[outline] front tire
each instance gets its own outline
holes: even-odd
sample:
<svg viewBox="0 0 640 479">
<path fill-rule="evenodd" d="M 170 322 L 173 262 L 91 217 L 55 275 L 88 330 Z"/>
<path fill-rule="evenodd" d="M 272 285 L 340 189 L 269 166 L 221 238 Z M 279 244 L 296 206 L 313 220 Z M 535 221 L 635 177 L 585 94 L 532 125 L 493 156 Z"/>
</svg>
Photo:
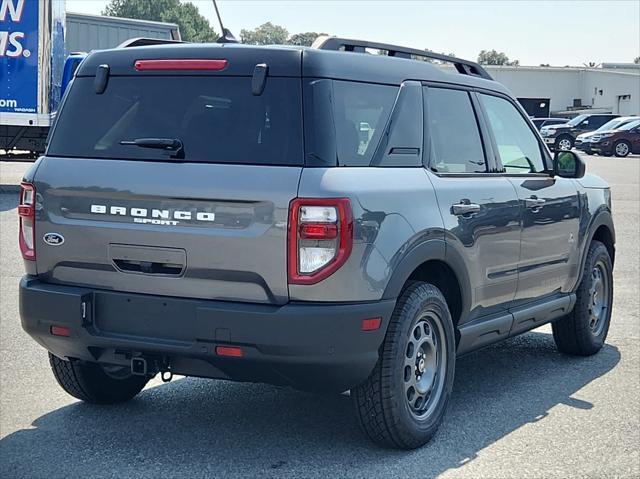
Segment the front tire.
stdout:
<svg viewBox="0 0 640 479">
<path fill-rule="evenodd" d="M 374 442 L 385 447 L 412 449 L 422 446 L 434 436 L 442 420 L 453 385 L 455 365 L 455 337 L 453 324 L 447 304 L 441 292 L 431 284 L 416 282 L 410 284 L 403 292 L 398 301 L 390 322 L 377 364 L 367 380 L 352 391 L 356 413 L 363 431 Z"/>
<path fill-rule="evenodd" d="M 144 387 L 148 381 L 147 377 L 128 374 L 108 374 L 99 364 L 74 360 L 63 360 L 49 353 L 50 364 L 55 377 L 60 386 L 70 395 L 87 403 L 100 404 L 113 404 L 128 401 L 137 395 Z"/>
<path fill-rule="evenodd" d="M 628 156 L 631 151 L 631 147 L 630 143 L 625 140 L 619 140 L 621 141 L 617 141 L 614 145 L 614 152 L 616 157 L 624 157 Z"/>
<path fill-rule="evenodd" d="M 568 151 L 572 149 L 574 145 L 574 140 L 570 136 L 564 135 L 566 136 L 562 136 L 556 141 L 555 148 L 558 151 Z"/>
<path fill-rule="evenodd" d="M 574 355 L 587 356 L 595 354 L 603 347 L 610 325 L 611 313 L 613 298 L 613 289 L 612 262 L 607 249 L 603 243 L 594 240 L 589 247 L 582 278 L 576 293 L 576 302 L 573 312 L 552 324 L 553 335 L 556 345 L 561 352 Z"/>
</svg>

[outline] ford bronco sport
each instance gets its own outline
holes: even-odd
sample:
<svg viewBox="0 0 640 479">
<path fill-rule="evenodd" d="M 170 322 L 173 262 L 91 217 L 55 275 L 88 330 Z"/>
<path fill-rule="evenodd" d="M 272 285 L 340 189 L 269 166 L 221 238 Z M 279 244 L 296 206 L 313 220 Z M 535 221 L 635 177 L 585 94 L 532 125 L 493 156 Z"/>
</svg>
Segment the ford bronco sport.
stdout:
<svg viewBox="0 0 640 479">
<path fill-rule="evenodd" d="M 429 441 L 440 424 L 454 383 L 455 357 L 553 321 L 553 335 L 560 352 L 589 356 L 602 348 L 609 327 L 613 289 L 614 234 L 608 186 L 599 178 L 585 173 L 585 164 L 572 152 L 560 152 L 553 158 L 517 101 L 476 63 L 419 50 L 324 36 L 312 48 L 182 44 L 121 48 L 91 53 L 81 64 L 66 94 L 45 153 L 24 177 L 19 206 L 20 242 L 26 273 L 20 284 L 20 310 L 23 328 L 48 351 L 53 373 L 64 390 L 83 401 L 105 404 L 130 400 L 158 373 L 168 380 L 172 374 L 277 384 L 315 391 L 349 391 L 365 435 L 381 445 L 412 449 Z M 457 73 L 442 72 L 432 60 L 453 62 Z"/>
</svg>

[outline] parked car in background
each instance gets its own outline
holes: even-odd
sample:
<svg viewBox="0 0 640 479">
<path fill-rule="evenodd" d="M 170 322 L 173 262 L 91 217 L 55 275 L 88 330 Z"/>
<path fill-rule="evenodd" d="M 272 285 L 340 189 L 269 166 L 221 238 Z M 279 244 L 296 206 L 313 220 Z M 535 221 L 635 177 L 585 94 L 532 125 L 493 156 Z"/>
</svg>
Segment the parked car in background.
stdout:
<svg viewBox="0 0 640 479">
<path fill-rule="evenodd" d="M 591 149 L 595 152 L 607 156 L 614 154 L 618 157 L 625 157 L 632 153 L 640 153 L 640 120 L 636 120 L 625 125 L 615 130 L 607 131 L 598 134 L 591 138 Z"/>
<path fill-rule="evenodd" d="M 532 121 L 538 130 L 545 126 L 549 126 L 559 124 L 563 124 L 569 121 L 569 118 L 531 118 Z"/>
<path fill-rule="evenodd" d="M 640 119 L 640 116 L 629 116 L 627 117 L 619 117 L 609 121 L 595 131 L 578 135 L 574 143 L 574 147 L 588 154 L 592 154 L 591 145 L 591 138 L 594 136 L 606 131 L 616 130 L 629 123 Z"/>
<path fill-rule="evenodd" d="M 580 134 L 591 132 L 596 130 L 609 121 L 620 116 L 615 114 L 584 114 L 576 117 L 564 124 L 548 126 L 542 127 L 540 131 L 544 141 L 551 150 L 569 150 L 573 148 L 576 137 Z"/>
</svg>

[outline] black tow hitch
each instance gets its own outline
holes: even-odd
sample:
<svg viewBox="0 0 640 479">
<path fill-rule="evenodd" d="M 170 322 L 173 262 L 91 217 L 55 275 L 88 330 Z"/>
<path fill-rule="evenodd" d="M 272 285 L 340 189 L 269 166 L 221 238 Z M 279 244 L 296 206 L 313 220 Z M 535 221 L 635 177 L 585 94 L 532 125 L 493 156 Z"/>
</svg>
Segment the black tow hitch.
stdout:
<svg viewBox="0 0 640 479">
<path fill-rule="evenodd" d="M 131 360 L 131 372 L 133 375 L 148 376 L 148 367 L 147 360 L 142 357 L 133 357 Z"/>
<path fill-rule="evenodd" d="M 169 358 L 155 359 L 157 358 L 146 358 L 142 356 L 131 357 L 131 372 L 133 375 L 146 376 L 153 376 L 160 371 L 162 381 L 166 383 L 172 381 L 173 375 L 170 366 Z"/>
</svg>

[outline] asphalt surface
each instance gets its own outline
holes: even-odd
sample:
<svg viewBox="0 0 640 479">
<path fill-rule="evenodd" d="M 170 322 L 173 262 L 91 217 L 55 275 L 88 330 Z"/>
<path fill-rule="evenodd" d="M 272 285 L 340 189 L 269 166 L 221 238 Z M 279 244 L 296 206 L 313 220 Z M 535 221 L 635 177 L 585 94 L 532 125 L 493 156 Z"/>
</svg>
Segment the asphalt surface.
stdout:
<svg viewBox="0 0 640 479">
<path fill-rule="evenodd" d="M 0 475 L 7 478 L 118 477 L 363 477 L 537 477 L 640 477 L 640 325 L 639 310 L 640 158 L 610 159 L 587 157 L 588 170 L 603 176 L 612 186 L 618 250 L 615 272 L 615 301 L 610 335 L 602 352 L 588 359 L 563 356 L 556 351 L 548 326 L 460 359 L 457 364 L 454 392 L 445 420 L 435 439 L 424 448 L 410 452 L 384 450 L 370 444 L 359 431 L 347 395 L 318 396 L 270 386 L 184 378 L 165 384 L 155 379 L 136 399 L 125 405 L 100 407 L 82 404 L 64 393 L 57 385 L 49 369 L 46 353 L 20 329 L 16 288 L 23 269 L 17 247 L 16 194 L 11 190 L 25 165 L 0 164 L 0 290 Z"/>
</svg>

